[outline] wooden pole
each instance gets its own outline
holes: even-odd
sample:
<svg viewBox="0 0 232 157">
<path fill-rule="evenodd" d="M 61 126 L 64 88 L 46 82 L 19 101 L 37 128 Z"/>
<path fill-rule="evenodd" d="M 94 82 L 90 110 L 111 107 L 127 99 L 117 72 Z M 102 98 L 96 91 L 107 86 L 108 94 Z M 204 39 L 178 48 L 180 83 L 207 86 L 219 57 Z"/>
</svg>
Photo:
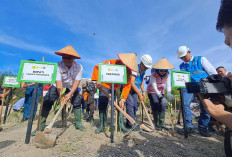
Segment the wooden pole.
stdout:
<svg viewBox="0 0 232 157">
<path fill-rule="evenodd" d="M 1 127 L 2 115 L 3 108 L 4 104 L 5 96 L 5 90 L 6 92 L 5 87 L 3 91 L 3 96 L 1 105 L 0 116 L 0 130 L 1 132 L 3 128 Z"/>
<path fill-rule="evenodd" d="M 66 119 L 66 115 L 65 117 L 66 111 L 66 106 L 64 106 L 62 110 L 62 127 L 64 127 Z"/>
<path fill-rule="evenodd" d="M 142 100 L 142 109 L 141 107 L 142 111 L 142 124 L 143 122 L 143 117 L 144 113 L 143 115 L 144 108 L 144 105 Z M 141 102 L 140 101 L 140 103 L 141 103 Z"/>
<path fill-rule="evenodd" d="M 111 139 L 111 143 L 114 143 L 114 125 L 113 127 L 114 123 L 114 83 L 112 83 L 111 90 L 111 137 L 110 135 Z"/>
<path fill-rule="evenodd" d="M 177 114 L 176 113 L 176 96 L 174 97 L 175 105 L 175 122 L 177 122 L 176 119 Z"/>
<path fill-rule="evenodd" d="M 118 121 L 118 113 L 116 109 L 115 112 L 115 133 L 117 133 L 117 129 L 118 125 L 117 127 Z M 117 96 L 116 98 L 116 102 L 118 105 Z"/>
<path fill-rule="evenodd" d="M 36 130 L 39 131 L 39 128 L 40 118 L 43 106 L 43 83 L 42 85 L 41 89 L 42 87 L 41 94 L 41 103 L 38 117 L 37 126 Z M 44 62 L 44 56 L 42 59 L 42 62 Z"/>
<path fill-rule="evenodd" d="M 172 106 L 173 108 L 172 103 L 170 103 L 170 113 L 171 117 L 170 115 L 171 120 L 172 130 L 172 134 L 173 136 L 175 132 L 174 127 L 174 120 L 173 111 Z"/>
<path fill-rule="evenodd" d="M 149 115 L 147 110 L 143 101 L 141 101 L 142 105 L 142 106 L 144 109 L 145 113 L 152 128 L 152 130 L 156 130 L 155 129 L 154 125 Z"/>
<path fill-rule="evenodd" d="M 13 93 L 12 88 L 10 88 L 10 92 L 8 96 L 8 98 L 6 104 L 4 117 L 3 122 L 3 124 L 5 124 L 7 116 L 9 105 L 10 100 L 12 99 L 12 93 L 13 95 L 12 91 Z"/>
<path fill-rule="evenodd" d="M 28 144 L 30 142 L 31 132 L 33 121 L 34 117 L 34 113 L 35 107 L 37 96 L 39 85 L 37 82 L 34 87 L 32 101 L 30 115 L 30 117 L 28 121 L 27 133 L 26 134 L 25 143 Z"/>
</svg>

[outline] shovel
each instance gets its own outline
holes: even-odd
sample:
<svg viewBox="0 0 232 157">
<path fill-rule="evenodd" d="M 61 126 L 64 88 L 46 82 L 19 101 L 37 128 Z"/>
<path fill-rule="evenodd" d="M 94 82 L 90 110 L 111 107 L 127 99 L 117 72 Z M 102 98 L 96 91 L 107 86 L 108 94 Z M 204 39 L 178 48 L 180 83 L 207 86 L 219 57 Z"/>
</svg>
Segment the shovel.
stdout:
<svg viewBox="0 0 232 157">
<path fill-rule="evenodd" d="M 126 134 L 125 136 L 129 135 L 131 131 L 132 131 L 139 126 L 141 126 L 139 127 L 147 131 L 151 132 L 152 130 L 145 126 L 144 124 L 140 125 L 137 123 L 136 122 L 133 118 L 126 113 L 122 108 L 118 106 L 116 102 L 114 102 L 114 107 L 115 105 L 116 109 L 118 109 L 129 122 L 130 120 L 130 122 L 133 126 L 132 125 L 132 129 L 129 129 L 131 130 L 127 133 Z M 107 96 L 110 100 L 110 95 L 104 90 L 100 90 Z"/>
</svg>

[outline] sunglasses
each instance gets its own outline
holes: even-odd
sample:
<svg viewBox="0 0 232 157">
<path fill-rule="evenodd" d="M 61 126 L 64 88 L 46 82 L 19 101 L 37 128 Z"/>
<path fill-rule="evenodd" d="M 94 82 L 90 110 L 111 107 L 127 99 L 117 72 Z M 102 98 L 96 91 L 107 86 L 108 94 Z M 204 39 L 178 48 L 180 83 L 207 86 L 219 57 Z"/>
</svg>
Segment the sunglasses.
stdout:
<svg viewBox="0 0 232 157">
<path fill-rule="evenodd" d="M 169 70 L 159 70 L 159 72 L 167 72 Z"/>
</svg>

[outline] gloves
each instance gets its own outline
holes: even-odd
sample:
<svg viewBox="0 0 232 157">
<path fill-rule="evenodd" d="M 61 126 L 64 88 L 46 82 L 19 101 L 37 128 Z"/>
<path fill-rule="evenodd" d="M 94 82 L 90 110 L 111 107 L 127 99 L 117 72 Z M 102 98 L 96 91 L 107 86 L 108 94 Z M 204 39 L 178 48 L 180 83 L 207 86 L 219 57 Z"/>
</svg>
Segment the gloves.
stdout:
<svg viewBox="0 0 232 157">
<path fill-rule="evenodd" d="M 167 99 L 168 97 L 169 101 L 172 101 L 173 100 L 173 96 L 170 91 L 169 93 L 168 91 L 167 95 Z"/>
<path fill-rule="evenodd" d="M 225 96 L 225 103 L 228 107 L 232 107 L 232 98 L 228 96 Z"/>
<path fill-rule="evenodd" d="M 162 104 L 166 106 L 167 105 L 169 105 L 169 104 L 166 98 L 164 96 L 161 101 L 161 105 Z"/>
</svg>

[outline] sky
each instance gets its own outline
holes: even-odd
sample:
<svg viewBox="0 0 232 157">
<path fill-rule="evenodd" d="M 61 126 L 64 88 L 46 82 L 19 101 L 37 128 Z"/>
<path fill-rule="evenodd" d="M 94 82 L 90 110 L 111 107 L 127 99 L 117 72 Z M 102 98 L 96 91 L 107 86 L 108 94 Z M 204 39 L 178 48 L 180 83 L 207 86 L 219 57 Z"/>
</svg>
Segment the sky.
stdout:
<svg viewBox="0 0 232 157">
<path fill-rule="evenodd" d="M 21 60 L 34 59 L 41 62 L 44 56 L 46 62 L 51 62 L 56 63 L 61 61 L 61 57 L 53 53 L 71 44 L 81 57 L 77 62 L 83 65 L 84 72 L 82 77 L 90 78 L 92 74 L 92 70 L 94 66 L 108 59 L 117 59 L 117 53 L 137 53 L 138 59 L 144 54 L 148 54 L 152 56 L 154 64 L 163 57 L 169 60 L 174 66 L 175 70 L 179 70 L 179 65 L 182 61 L 178 59 L 176 51 L 179 46 L 185 45 L 189 47 L 193 56 L 205 56 L 215 67 L 224 66 L 228 71 L 232 71 L 232 50 L 224 44 L 224 34 L 216 31 L 216 26 L 217 16 L 220 5 L 220 0 L 138 0 L 0 0 L 0 72 L 11 71 L 16 75 L 18 73 Z M 151 74 L 149 69 L 146 74 Z"/>
</svg>

